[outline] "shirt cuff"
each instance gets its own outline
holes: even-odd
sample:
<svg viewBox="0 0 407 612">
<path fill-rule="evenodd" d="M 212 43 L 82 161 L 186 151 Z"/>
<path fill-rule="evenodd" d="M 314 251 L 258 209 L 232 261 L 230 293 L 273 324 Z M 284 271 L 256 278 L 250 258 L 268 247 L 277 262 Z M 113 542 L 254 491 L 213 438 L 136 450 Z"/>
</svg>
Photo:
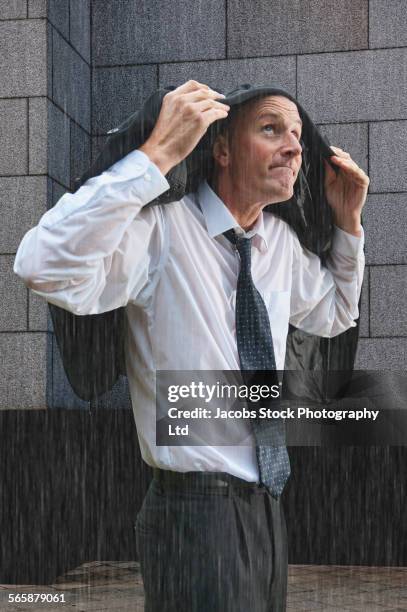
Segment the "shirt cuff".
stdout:
<svg viewBox="0 0 407 612">
<path fill-rule="evenodd" d="M 353 235 L 346 232 L 335 225 L 334 224 L 334 229 L 332 247 L 333 250 L 345 256 L 349 256 L 358 257 L 363 255 L 364 241 L 364 231 L 362 226 L 361 229 L 361 236 L 359 237 Z"/>
<path fill-rule="evenodd" d="M 136 149 L 129 153 L 117 162 L 111 166 L 110 171 L 117 173 L 127 178 L 138 178 L 142 179 L 142 187 L 139 188 L 145 202 L 150 202 L 163 193 L 170 189 L 170 184 L 158 168 L 143 151 Z M 138 193 L 138 188 L 137 181 L 135 181 L 135 188 Z"/>
</svg>

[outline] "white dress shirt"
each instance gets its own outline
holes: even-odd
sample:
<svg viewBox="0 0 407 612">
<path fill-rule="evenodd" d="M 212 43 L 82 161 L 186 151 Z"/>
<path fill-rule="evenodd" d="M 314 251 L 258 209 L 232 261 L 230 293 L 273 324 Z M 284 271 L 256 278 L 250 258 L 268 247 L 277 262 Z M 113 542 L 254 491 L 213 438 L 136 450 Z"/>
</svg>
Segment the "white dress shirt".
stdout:
<svg viewBox="0 0 407 612">
<path fill-rule="evenodd" d="M 155 374 L 157 370 L 239 370 L 235 324 L 236 285 L 239 272 L 239 256 L 222 232 L 239 225 L 222 201 L 204 180 L 194 192 L 171 204 L 143 207 L 170 187 L 167 180 L 143 152 L 136 149 L 100 175 L 90 179 L 74 194 L 66 193 L 23 238 L 16 255 L 14 270 L 33 291 L 50 302 L 79 315 L 96 314 L 126 306 L 129 333 L 125 348 L 128 379 L 142 456 L 149 465 L 179 471 L 199 470 L 228 472 L 249 481 L 259 481 L 254 446 L 156 446 Z M 332 251 L 327 267 L 322 267 L 318 257 L 302 247 L 294 231 L 284 221 L 269 213 L 262 213 L 248 235 L 252 236 L 252 276 L 269 312 L 277 369 L 283 369 L 289 322 L 305 331 L 325 337 L 332 337 L 355 325 L 364 269 L 363 240 L 335 228 Z"/>
</svg>

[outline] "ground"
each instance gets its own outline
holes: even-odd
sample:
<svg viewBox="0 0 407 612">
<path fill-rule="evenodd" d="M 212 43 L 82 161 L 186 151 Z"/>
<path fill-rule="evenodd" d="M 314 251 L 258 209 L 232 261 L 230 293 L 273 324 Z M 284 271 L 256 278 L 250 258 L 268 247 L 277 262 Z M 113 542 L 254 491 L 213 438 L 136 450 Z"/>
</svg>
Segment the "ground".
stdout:
<svg viewBox="0 0 407 612">
<path fill-rule="evenodd" d="M 138 562 L 119 562 L 95 561 L 79 566 L 60 577 L 51 585 L 0 585 L 0 612 L 61 612 L 68 609 L 77 612 L 97 612 L 101 611 L 118 612 L 144 612 L 143 587 Z M 360 566 L 328 566 L 296 565 L 289 567 L 287 611 L 306 612 L 316 611 L 335 612 L 388 612 L 407 610 L 407 568 L 368 567 Z M 7 603 L 9 593 L 41 593 L 64 594 L 66 603 Z"/>
</svg>

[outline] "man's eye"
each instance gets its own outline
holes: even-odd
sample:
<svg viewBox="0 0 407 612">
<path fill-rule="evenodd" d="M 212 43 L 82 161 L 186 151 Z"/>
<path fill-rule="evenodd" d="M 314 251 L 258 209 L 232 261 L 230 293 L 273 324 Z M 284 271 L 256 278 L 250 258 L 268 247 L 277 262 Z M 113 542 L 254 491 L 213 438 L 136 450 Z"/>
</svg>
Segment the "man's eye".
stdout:
<svg viewBox="0 0 407 612">
<path fill-rule="evenodd" d="M 269 132 L 270 130 L 267 128 L 272 128 L 270 129 L 274 131 L 274 126 L 272 124 L 268 124 L 264 126 L 263 125 L 263 130 L 265 130 Z"/>
</svg>

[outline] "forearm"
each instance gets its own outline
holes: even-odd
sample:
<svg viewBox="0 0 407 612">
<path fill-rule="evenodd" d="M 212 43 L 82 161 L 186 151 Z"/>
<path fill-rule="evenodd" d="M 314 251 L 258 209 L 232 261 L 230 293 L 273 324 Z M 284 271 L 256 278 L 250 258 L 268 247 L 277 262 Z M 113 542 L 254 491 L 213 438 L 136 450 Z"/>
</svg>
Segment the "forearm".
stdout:
<svg viewBox="0 0 407 612">
<path fill-rule="evenodd" d="M 332 337 L 355 325 L 354 321 L 359 317 L 358 305 L 363 279 L 365 262 L 363 250 L 364 237 L 362 229 L 360 238 L 343 232 L 340 228 L 335 228 L 331 252 L 326 262 L 326 266 L 322 266 L 319 257 L 298 247 L 298 242 L 295 250 L 296 254 L 294 268 L 292 301 L 290 322 L 295 326 L 309 333 L 325 337 Z"/>
</svg>

